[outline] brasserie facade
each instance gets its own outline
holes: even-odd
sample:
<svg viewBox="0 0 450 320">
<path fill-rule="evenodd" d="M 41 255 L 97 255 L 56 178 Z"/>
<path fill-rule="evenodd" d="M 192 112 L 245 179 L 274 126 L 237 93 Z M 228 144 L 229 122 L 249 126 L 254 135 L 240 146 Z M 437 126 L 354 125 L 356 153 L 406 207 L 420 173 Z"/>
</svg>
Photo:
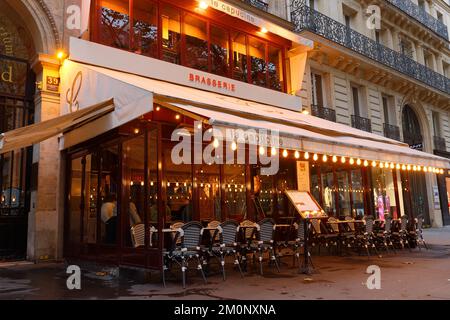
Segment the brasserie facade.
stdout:
<svg viewBox="0 0 450 320">
<path fill-rule="evenodd" d="M 60 64 L 60 115 L 52 120 L 24 127 L 12 135 L 5 133 L 0 147 L 3 155 L 56 136 L 60 160 L 58 192 L 61 196 L 58 212 L 60 238 L 56 241 L 62 244 L 62 257 L 160 270 L 164 245 L 162 230 L 175 222 L 199 221 L 206 225 L 210 221 L 243 220 L 259 221 L 267 216 L 277 221 L 296 214 L 284 192 L 288 190 L 309 191 L 328 216 L 344 219 L 349 216 L 356 219 L 368 215 L 381 220 L 388 214 L 395 218 L 424 216 L 426 222 L 430 223 L 429 191 L 410 187 L 427 175 L 444 176 L 449 168 L 448 159 L 412 149 L 404 143 L 315 117 L 304 112 L 303 101 L 297 94 L 302 88 L 308 52 L 314 48 L 313 42 L 298 35 L 274 16 L 256 13 L 222 1 L 211 1 L 208 7 L 201 7 L 198 1 L 144 0 L 93 0 L 91 6 L 89 32 L 81 38 L 70 38 L 67 56 Z M 137 223 L 145 226 L 145 244 L 137 247 L 131 230 Z M 424 202 L 420 208 L 411 204 L 418 191 Z M 176 152 L 182 142 L 190 146 L 190 154 Z M 275 163 L 278 169 L 269 175 L 265 169 Z M 247 133 L 246 138 L 240 140 L 242 132 Z"/>
</svg>

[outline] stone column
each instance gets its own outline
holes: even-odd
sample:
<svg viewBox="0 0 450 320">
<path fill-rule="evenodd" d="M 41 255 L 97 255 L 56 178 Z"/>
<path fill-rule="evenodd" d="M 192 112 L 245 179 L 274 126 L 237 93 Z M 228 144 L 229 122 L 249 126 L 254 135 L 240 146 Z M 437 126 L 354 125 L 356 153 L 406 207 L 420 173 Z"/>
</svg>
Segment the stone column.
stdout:
<svg viewBox="0 0 450 320">
<path fill-rule="evenodd" d="M 61 162 L 57 136 L 35 145 L 33 151 L 33 173 L 35 190 L 31 190 L 31 207 L 29 215 L 28 236 L 27 259 L 35 262 L 50 260 L 56 260 L 62 258 L 62 211 L 60 205 L 63 198 L 63 190 L 60 185 L 61 181 L 60 171 Z M 31 65 L 36 74 L 36 80 L 41 85 L 35 97 L 35 123 L 58 117 L 60 113 L 60 97 L 59 92 L 50 91 L 46 84 L 48 76 L 59 78 L 59 72 L 60 64 L 58 60 L 51 56 L 40 54 Z"/>
</svg>

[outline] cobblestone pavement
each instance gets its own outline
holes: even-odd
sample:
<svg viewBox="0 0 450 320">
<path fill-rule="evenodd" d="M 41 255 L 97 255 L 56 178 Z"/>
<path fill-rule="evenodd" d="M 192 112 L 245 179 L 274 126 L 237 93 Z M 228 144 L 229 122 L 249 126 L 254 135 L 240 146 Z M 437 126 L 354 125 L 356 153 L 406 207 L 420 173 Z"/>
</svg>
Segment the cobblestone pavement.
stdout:
<svg viewBox="0 0 450 320">
<path fill-rule="evenodd" d="M 310 276 L 298 274 L 297 269 L 289 266 L 293 258 L 286 257 L 279 273 L 265 265 L 265 273 L 262 277 L 252 270 L 242 279 L 230 265 L 225 283 L 218 273 L 209 276 L 206 286 L 195 273 L 189 278 L 187 290 L 182 290 L 181 282 L 174 279 L 168 282 L 167 288 L 163 288 L 156 272 L 148 282 L 140 282 L 123 277 L 115 278 L 106 273 L 99 273 L 83 271 L 81 290 L 69 291 L 66 286 L 65 264 L 56 264 L 4 263 L 0 264 L 0 299 L 195 299 L 254 299 L 258 300 L 271 299 L 350 299 L 450 299 L 450 227 L 425 230 L 425 238 L 429 244 L 430 250 L 413 249 L 411 253 L 405 250 L 396 254 L 392 253 L 369 259 L 364 256 L 353 255 L 349 256 L 313 256 L 317 272 Z M 381 290 L 369 290 L 366 286 L 368 275 L 365 271 L 369 265 L 378 265 L 381 269 Z"/>
</svg>

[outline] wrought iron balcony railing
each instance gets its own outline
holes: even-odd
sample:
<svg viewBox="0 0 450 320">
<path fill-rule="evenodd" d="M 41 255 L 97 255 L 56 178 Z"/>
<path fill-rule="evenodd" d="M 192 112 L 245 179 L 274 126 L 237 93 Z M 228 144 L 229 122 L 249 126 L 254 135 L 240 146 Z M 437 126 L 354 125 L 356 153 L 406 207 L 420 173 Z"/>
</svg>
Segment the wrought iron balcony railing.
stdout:
<svg viewBox="0 0 450 320">
<path fill-rule="evenodd" d="M 258 0 L 242 0 L 242 1 L 259 9 L 267 12 L 268 10 L 268 3 L 264 2 L 266 1 Z"/>
<path fill-rule="evenodd" d="M 430 69 L 423 65 L 400 53 L 380 44 L 350 28 L 315 10 L 304 4 L 304 0 L 293 0 L 292 5 L 292 20 L 295 26 L 295 31 L 299 33 L 304 31 L 308 31 L 323 37 L 386 66 L 391 68 L 410 77 L 445 93 L 450 95 L 450 79 Z"/>
<path fill-rule="evenodd" d="M 445 138 L 437 136 L 434 136 L 434 149 L 440 151 L 446 151 L 446 143 Z"/>
<path fill-rule="evenodd" d="M 352 123 L 352 127 L 365 131 L 370 132 L 372 132 L 371 120 L 370 119 L 361 117 L 356 115 L 352 115 L 351 117 Z"/>
<path fill-rule="evenodd" d="M 449 40 L 448 30 L 446 25 L 441 21 L 432 16 L 424 10 L 410 0 L 386 0 L 391 4 L 417 21 L 444 39 Z"/>
<path fill-rule="evenodd" d="M 335 110 L 316 105 L 311 105 L 311 111 L 312 115 L 329 121 L 336 122 L 336 114 Z"/>
<path fill-rule="evenodd" d="M 413 132 L 404 132 L 403 138 L 404 142 L 411 146 L 415 146 L 423 144 L 423 137 L 421 134 Z"/>
<path fill-rule="evenodd" d="M 400 130 L 398 126 L 387 124 L 385 122 L 384 127 L 384 135 L 385 137 L 399 141 L 400 141 Z"/>
</svg>

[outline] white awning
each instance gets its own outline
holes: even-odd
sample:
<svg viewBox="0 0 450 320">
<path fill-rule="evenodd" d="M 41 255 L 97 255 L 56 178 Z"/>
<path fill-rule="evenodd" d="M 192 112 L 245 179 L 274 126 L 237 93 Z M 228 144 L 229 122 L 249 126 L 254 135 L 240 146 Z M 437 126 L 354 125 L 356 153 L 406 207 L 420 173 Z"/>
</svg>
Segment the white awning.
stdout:
<svg viewBox="0 0 450 320">
<path fill-rule="evenodd" d="M 89 107 L 45 121 L 3 133 L 0 136 L 0 154 L 6 153 L 31 146 L 62 133 L 75 129 L 76 127 L 85 125 L 114 111 L 114 101 L 112 99 Z"/>
<path fill-rule="evenodd" d="M 280 131 L 282 147 L 306 151 L 396 163 L 445 168 L 450 168 L 448 159 L 412 149 L 403 143 L 347 126 L 290 110 L 200 90 L 162 81 L 99 67 L 81 64 L 66 60 L 65 67 L 75 70 L 86 70 L 83 72 L 94 73 L 99 77 L 108 78 L 122 83 L 125 88 L 130 86 L 144 90 L 152 94 L 156 102 L 160 101 L 179 109 L 202 116 L 213 125 L 231 128 L 261 128 Z M 71 142 L 61 146 L 65 149 L 80 139 L 82 130 L 78 129 L 65 135 L 64 139 Z M 100 119 L 90 124 L 92 128 L 88 131 L 95 130 L 96 124 Z"/>
</svg>

